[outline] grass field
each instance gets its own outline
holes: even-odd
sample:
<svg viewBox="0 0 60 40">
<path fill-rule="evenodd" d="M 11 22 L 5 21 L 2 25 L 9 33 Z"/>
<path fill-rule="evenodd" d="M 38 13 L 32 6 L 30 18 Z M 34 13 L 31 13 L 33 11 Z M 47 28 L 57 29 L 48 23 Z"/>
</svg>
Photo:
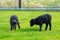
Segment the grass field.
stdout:
<svg viewBox="0 0 60 40">
<path fill-rule="evenodd" d="M 0 11 L 0 40 L 60 40 L 60 12 L 58 11 Z M 42 28 L 42 32 L 39 32 L 39 26 L 37 25 L 32 26 L 34 27 L 30 27 L 29 23 L 30 19 L 37 17 L 41 15 L 46 14 L 46 13 L 50 14 L 52 17 L 52 31 L 46 30 L 48 31 L 44 31 L 45 25 L 45 23 Z M 11 31 L 10 28 L 10 23 L 9 23 L 11 15 L 12 15 L 15 14 L 18 16 L 21 28 L 22 29 L 18 29 L 18 26 L 16 30 Z"/>
<path fill-rule="evenodd" d="M 21 7 L 60 7 L 60 0 L 21 0 Z M 3 8 L 10 7 L 19 7 L 19 2 L 18 1 L 20 0 L 0 0 L 0 7 L 5 7 Z"/>
</svg>

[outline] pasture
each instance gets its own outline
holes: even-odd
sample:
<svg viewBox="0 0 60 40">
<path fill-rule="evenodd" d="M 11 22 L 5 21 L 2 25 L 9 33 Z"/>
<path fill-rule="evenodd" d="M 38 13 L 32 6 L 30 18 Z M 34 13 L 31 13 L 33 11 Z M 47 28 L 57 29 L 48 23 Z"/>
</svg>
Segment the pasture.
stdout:
<svg viewBox="0 0 60 40">
<path fill-rule="evenodd" d="M 60 40 L 60 12 L 58 11 L 0 11 L 0 40 Z M 30 19 L 35 18 L 41 15 L 46 14 L 46 13 L 50 14 L 52 17 L 52 31 L 48 31 L 50 30 L 45 31 L 45 23 L 42 28 L 42 32 L 39 32 L 39 26 L 37 25 L 32 26 L 34 27 L 30 27 Z M 12 31 L 10 29 L 10 18 L 12 14 L 13 16 L 13 14 L 17 15 L 20 23 L 21 28 L 19 30 L 17 26 L 17 29 Z"/>
</svg>

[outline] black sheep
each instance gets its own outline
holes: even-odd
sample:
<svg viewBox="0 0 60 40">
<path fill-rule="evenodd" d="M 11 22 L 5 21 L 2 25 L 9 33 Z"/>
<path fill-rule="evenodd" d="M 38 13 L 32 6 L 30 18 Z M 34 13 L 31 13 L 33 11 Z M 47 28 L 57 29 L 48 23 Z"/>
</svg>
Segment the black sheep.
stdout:
<svg viewBox="0 0 60 40">
<path fill-rule="evenodd" d="M 12 15 L 10 19 L 11 30 L 14 29 L 16 30 L 16 24 L 18 24 L 18 28 L 20 29 L 19 20 L 18 22 L 18 17 L 16 15 Z"/>
<path fill-rule="evenodd" d="M 46 26 L 45 30 L 47 30 L 48 26 L 48 23 L 50 27 L 49 28 L 50 32 L 51 30 L 51 15 L 47 14 L 44 15 L 42 15 L 34 19 L 31 19 L 30 22 L 30 26 L 37 25 L 41 26 L 40 27 L 40 31 L 42 31 L 42 24 L 44 24 L 45 22 Z"/>
</svg>

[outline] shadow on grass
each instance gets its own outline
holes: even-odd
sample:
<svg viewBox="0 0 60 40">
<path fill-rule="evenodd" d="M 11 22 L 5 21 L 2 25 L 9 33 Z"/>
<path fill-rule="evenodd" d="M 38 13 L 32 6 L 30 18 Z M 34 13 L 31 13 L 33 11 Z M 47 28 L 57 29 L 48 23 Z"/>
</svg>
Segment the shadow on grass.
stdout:
<svg viewBox="0 0 60 40">
<path fill-rule="evenodd" d="M 28 32 L 35 31 L 39 31 L 39 29 L 37 28 L 21 28 L 20 31 L 23 32 Z"/>
</svg>

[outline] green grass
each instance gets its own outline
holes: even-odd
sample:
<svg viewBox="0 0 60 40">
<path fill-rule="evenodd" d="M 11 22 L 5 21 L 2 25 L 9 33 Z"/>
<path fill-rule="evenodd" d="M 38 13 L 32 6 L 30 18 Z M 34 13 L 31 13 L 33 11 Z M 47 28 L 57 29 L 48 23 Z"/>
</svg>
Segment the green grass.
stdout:
<svg viewBox="0 0 60 40">
<path fill-rule="evenodd" d="M 60 12 L 58 11 L 0 11 L 0 40 L 60 40 Z M 32 26 L 34 27 L 30 27 L 29 22 L 32 18 L 35 18 L 41 15 L 46 14 L 46 13 L 50 14 L 52 17 L 52 31 L 46 30 L 48 31 L 44 31 L 45 25 L 45 23 L 42 28 L 42 32 L 39 32 L 39 26 L 37 25 Z M 18 16 L 21 28 L 22 29 L 18 29 L 18 26 L 16 30 L 11 31 L 10 28 L 10 21 L 9 23 L 11 15 L 13 15 L 14 14 Z"/>
</svg>

